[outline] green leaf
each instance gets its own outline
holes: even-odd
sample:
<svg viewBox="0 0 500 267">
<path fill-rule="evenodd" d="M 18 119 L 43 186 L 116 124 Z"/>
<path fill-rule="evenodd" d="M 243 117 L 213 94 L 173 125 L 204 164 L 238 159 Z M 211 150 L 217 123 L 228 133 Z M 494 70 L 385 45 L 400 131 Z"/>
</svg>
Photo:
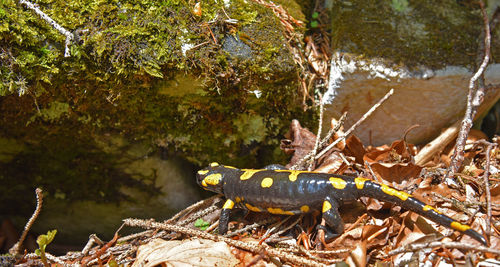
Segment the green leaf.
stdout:
<svg viewBox="0 0 500 267">
<path fill-rule="evenodd" d="M 54 229 L 54 230 L 49 231 L 47 234 L 48 238 L 48 242 L 47 244 L 51 243 L 55 237 L 55 236 L 57 232 L 58 231 Z"/>
<path fill-rule="evenodd" d="M 49 232 L 45 235 L 42 235 L 38 236 L 37 241 L 36 241 L 42 251 L 44 251 L 46 246 L 52 242 L 55 237 L 57 230 L 50 230 L 52 231 L 47 231 Z"/>
<path fill-rule="evenodd" d="M 200 218 L 195 221 L 194 226 L 200 229 L 201 230 L 206 230 L 210 225 L 210 223 L 206 221 L 204 221 L 204 220 Z"/>
</svg>

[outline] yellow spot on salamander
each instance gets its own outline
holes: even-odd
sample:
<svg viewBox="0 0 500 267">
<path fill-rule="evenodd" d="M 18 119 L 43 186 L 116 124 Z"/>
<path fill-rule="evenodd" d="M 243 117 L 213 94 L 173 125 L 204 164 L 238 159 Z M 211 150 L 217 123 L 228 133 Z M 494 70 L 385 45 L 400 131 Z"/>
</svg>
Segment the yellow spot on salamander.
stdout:
<svg viewBox="0 0 500 267">
<path fill-rule="evenodd" d="M 330 210 L 332 207 L 331 203 L 329 201 L 325 200 L 323 203 L 322 212 L 324 213 Z"/>
<path fill-rule="evenodd" d="M 340 178 L 334 177 L 330 177 L 329 180 L 333 187 L 337 189 L 344 189 L 346 186 L 346 181 Z"/>
<path fill-rule="evenodd" d="M 213 163 L 210 163 L 210 167 L 215 167 L 219 166 L 219 163 L 215 162 L 211 162 Z"/>
<path fill-rule="evenodd" d="M 238 203 L 242 201 L 243 200 L 239 197 L 235 197 L 236 204 L 237 203 Z"/>
<path fill-rule="evenodd" d="M 364 185 L 366 181 L 370 181 L 370 179 L 362 178 L 363 177 L 358 177 L 354 179 L 355 181 L 355 182 L 357 189 L 363 189 Z"/>
<path fill-rule="evenodd" d="M 202 185 L 206 186 L 206 184 L 211 185 L 215 185 L 219 184 L 220 180 L 222 177 L 223 176 L 219 173 L 217 173 L 209 175 L 203 179 Z M 205 184 L 203 184 L 204 181 Z"/>
<path fill-rule="evenodd" d="M 291 170 L 274 170 L 277 172 L 285 172 L 289 173 L 289 180 L 293 182 L 297 180 L 299 174 L 306 173 L 316 173 L 314 172 L 307 171 Z"/>
<path fill-rule="evenodd" d="M 240 180 L 245 180 L 249 179 L 256 173 L 261 171 L 263 170 L 253 169 L 243 169 L 244 173 L 240 176 Z"/>
<path fill-rule="evenodd" d="M 397 197 L 404 201 L 406 201 L 411 195 L 405 192 L 397 190 L 393 188 L 386 185 L 381 185 L 381 190 L 385 193 L 389 195 Z"/>
<path fill-rule="evenodd" d="M 464 232 L 470 229 L 471 227 L 467 225 L 462 224 L 458 222 L 454 221 L 455 222 L 452 222 L 450 226 L 454 229 L 459 231 Z"/>
<path fill-rule="evenodd" d="M 292 170 L 289 175 L 289 180 L 293 182 L 297 180 L 299 174 L 303 172 Z"/>
<path fill-rule="evenodd" d="M 204 175 L 210 171 L 208 170 L 199 170 L 198 173 L 200 175 Z"/>
<path fill-rule="evenodd" d="M 236 167 L 224 165 L 225 168 L 236 169 L 238 169 Z"/>
<path fill-rule="evenodd" d="M 308 207 L 310 206 L 304 205 L 302 206 L 301 206 L 300 210 L 304 213 L 305 213 L 309 212 L 310 208 Z"/>
<path fill-rule="evenodd" d="M 294 213 L 290 211 L 284 211 L 283 209 L 279 208 L 269 208 L 267 209 L 269 213 L 283 215 L 294 215 Z"/>
<path fill-rule="evenodd" d="M 245 205 L 247 209 L 255 212 L 260 212 L 263 211 L 259 208 L 251 205 L 247 203 Z"/>
<path fill-rule="evenodd" d="M 231 209 L 233 208 L 235 204 L 231 199 L 227 199 L 223 207 L 223 209 Z"/>
<path fill-rule="evenodd" d="M 273 183 L 273 179 L 269 177 L 267 177 L 263 179 L 261 183 L 261 187 L 266 188 L 271 187 Z"/>
<path fill-rule="evenodd" d="M 423 211 L 427 211 L 432 210 L 439 214 L 440 214 L 442 213 L 435 208 L 429 205 L 425 205 L 423 208 Z"/>
</svg>

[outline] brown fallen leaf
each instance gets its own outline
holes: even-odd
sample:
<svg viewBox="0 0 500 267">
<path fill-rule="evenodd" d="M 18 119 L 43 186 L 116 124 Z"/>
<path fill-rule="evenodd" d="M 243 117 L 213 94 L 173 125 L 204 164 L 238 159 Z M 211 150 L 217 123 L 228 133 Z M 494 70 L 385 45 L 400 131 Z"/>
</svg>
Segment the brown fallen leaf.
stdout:
<svg viewBox="0 0 500 267">
<path fill-rule="evenodd" d="M 435 238 L 439 234 L 433 226 L 423 217 L 413 212 L 407 211 L 400 216 L 403 218 L 402 224 L 400 230 L 396 239 L 396 247 L 398 247 L 410 244 L 419 240 L 431 240 Z"/>
<path fill-rule="evenodd" d="M 280 149 L 282 150 L 287 154 L 293 154 L 293 155 L 286 167 L 289 168 L 297 163 L 313 149 L 316 141 L 316 135 L 314 134 L 306 128 L 303 128 L 300 124 L 298 120 L 293 120 L 291 123 L 289 132 L 284 136 L 288 139 L 281 140 Z"/>
<path fill-rule="evenodd" d="M 363 158 L 364 156 L 367 152 L 362 143 L 360 139 L 354 135 L 352 135 L 347 138 L 345 147 L 343 151 L 346 155 L 355 157 L 355 162 L 359 164 L 363 164 Z"/>
<path fill-rule="evenodd" d="M 363 159 L 372 169 L 379 178 L 388 182 L 388 184 L 400 189 L 397 185 L 408 179 L 418 177 L 423 167 L 414 164 L 412 158 L 415 150 L 413 145 L 409 144 L 402 140 L 393 142 L 390 148 L 374 150 L 364 155 Z"/>
<path fill-rule="evenodd" d="M 231 253 L 230 247 L 224 242 L 219 242 L 203 239 L 190 239 L 179 241 L 178 240 L 166 241 L 162 239 L 154 239 L 138 248 L 136 260 L 132 266 L 135 267 L 151 267 L 159 265 L 164 266 L 173 266 L 177 267 L 182 266 L 233 266 L 239 263 L 235 256 Z"/>
<path fill-rule="evenodd" d="M 287 169 L 296 164 L 304 157 L 313 150 L 316 142 L 316 135 L 306 128 L 303 128 L 297 120 L 293 120 L 290 126 L 289 132 L 285 135 L 286 139 L 281 140 L 280 148 L 287 154 L 294 154 L 286 166 Z M 339 154 L 340 152 L 335 149 L 332 149 L 315 162 L 316 166 L 313 166 L 313 169 L 318 172 L 339 173 L 347 167 L 342 165 L 343 161 Z M 299 166 L 299 170 L 305 168 L 305 162 L 302 162 L 303 166 Z"/>
</svg>

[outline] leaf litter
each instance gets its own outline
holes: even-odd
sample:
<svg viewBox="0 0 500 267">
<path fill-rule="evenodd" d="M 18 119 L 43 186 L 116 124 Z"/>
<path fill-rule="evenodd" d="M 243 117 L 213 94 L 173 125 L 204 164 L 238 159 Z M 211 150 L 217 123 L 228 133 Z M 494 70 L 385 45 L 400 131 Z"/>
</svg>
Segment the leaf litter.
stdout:
<svg viewBox="0 0 500 267">
<path fill-rule="evenodd" d="M 192 205 L 165 222 L 156 222 L 152 220 L 124 219 L 124 226 L 143 228 L 147 231 L 119 238 L 118 230 L 111 242 L 93 242 L 91 238 L 88 245 L 80 252 L 70 252 L 63 256 L 56 257 L 47 253 L 46 257 L 49 262 L 90 266 L 109 264 L 143 266 L 277 266 L 284 264 L 318 266 L 344 262 L 353 266 L 426 262 L 464 264 L 467 260 L 476 263 L 485 260 L 498 260 L 500 256 L 500 175 L 498 171 L 500 155 L 497 144 L 490 152 L 490 173 L 490 193 L 492 208 L 490 248 L 479 246 L 475 240 L 439 225 L 417 214 L 374 199 L 362 199 L 363 205 L 357 202 L 344 205 L 340 211 L 346 226 L 346 232 L 329 243 L 324 243 L 316 225 L 321 223 L 321 216 L 308 214 L 301 216 L 283 216 L 251 212 L 232 217 L 227 237 L 219 236 L 215 231 L 223 200 L 222 196 L 215 196 Z M 485 214 L 485 190 L 481 180 L 486 162 L 485 148 L 470 146 L 476 152 L 467 154 L 469 163 L 456 178 L 462 180 L 457 188 L 443 183 L 446 161 L 433 161 L 424 167 L 414 164 L 413 159 L 419 148 L 399 139 L 390 146 L 364 147 L 356 136 L 352 136 L 315 161 L 315 170 L 322 170 L 334 174 L 362 176 L 410 193 L 416 198 L 434 206 L 440 211 L 457 220 L 471 225 L 474 230 L 483 233 L 487 222 Z M 282 140 L 281 149 L 292 156 L 288 166 L 293 166 L 302 160 L 296 154 L 303 157 L 313 149 L 316 136 L 297 121 L 293 121 L 287 139 Z M 16 261 L 19 266 L 29 266 L 40 262 L 40 257 L 31 252 Z M 422 244 L 435 244 L 434 247 L 413 248 Z M 406 249 L 395 255 L 393 251 Z M 439 159 L 446 155 L 436 155 Z M 302 168 L 307 168 L 304 162 Z M 467 195 L 468 190 L 473 192 Z"/>
<path fill-rule="evenodd" d="M 106 243 L 92 235 L 87 245 L 80 251 L 57 257 L 45 252 L 47 262 L 58 265 L 93 266 L 100 265 L 121 266 L 280 266 L 284 264 L 298 266 L 321 266 L 344 262 L 351 266 L 375 265 L 379 266 L 410 265 L 429 262 L 434 266 L 442 263 L 478 265 L 499 264 L 500 254 L 500 167 L 499 138 L 494 139 L 493 143 L 483 142 L 481 133 L 471 131 L 463 152 L 465 162 L 457 172 L 447 173 L 451 164 L 455 170 L 459 165 L 452 158 L 454 143 L 441 151 L 426 150 L 425 157 L 419 154 L 426 147 L 417 147 L 406 142 L 404 137 L 388 145 L 377 147 L 365 147 L 355 135 L 350 135 L 354 127 L 344 132 L 341 120 L 333 121 L 328 136 L 322 140 L 295 120 L 291 124 L 290 131 L 280 145 L 283 152 L 292 156 L 286 167 L 297 169 L 306 169 L 335 174 L 362 176 L 412 194 L 416 198 L 435 207 L 441 212 L 459 221 L 471 225 L 473 229 L 489 238 L 489 247 L 479 245 L 469 237 L 436 224 L 417 214 L 374 199 L 362 198 L 363 205 L 357 202 L 343 206 L 340 211 L 346 227 L 345 232 L 327 244 L 322 239 L 322 231 L 316 231 L 316 225 L 324 223 L 318 215 L 282 216 L 251 212 L 232 217 L 227 236 L 219 236 L 215 231 L 223 201 L 222 196 L 215 196 L 192 205 L 162 223 L 153 220 L 125 219 L 123 226 L 141 228 L 145 230 L 120 238 L 118 229 L 113 239 Z M 312 91 L 322 84 L 328 84 L 328 70 L 329 54 L 317 51 L 329 51 L 328 34 L 320 28 L 316 37 L 307 39 L 307 55 L 300 54 L 296 44 L 301 42 L 293 27 L 301 25 L 279 6 L 260 0 L 255 0 L 261 4 L 272 9 L 283 25 L 286 34 L 291 36 L 289 45 L 296 55 L 295 60 L 301 71 L 300 83 L 305 111 L 309 102 L 316 103 Z M 0 260 L 14 262 L 20 266 L 44 265 L 36 253 L 20 253 L 16 251 L 17 258 Z M 450 183 L 444 178 L 450 174 L 458 183 Z M 320 104 L 320 116 L 323 108 Z M 489 180 L 485 186 L 485 177 Z"/>
</svg>

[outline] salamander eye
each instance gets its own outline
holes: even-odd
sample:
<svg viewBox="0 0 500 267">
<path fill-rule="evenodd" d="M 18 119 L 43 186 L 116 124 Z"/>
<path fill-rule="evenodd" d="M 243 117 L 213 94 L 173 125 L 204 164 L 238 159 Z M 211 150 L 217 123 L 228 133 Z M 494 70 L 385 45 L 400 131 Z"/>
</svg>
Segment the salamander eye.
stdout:
<svg viewBox="0 0 500 267">
<path fill-rule="evenodd" d="M 210 171 L 208 170 L 199 170 L 198 173 L 200 175 L 204 175 L 208 173 Z"/>
<path fill-rule="evenodd" d="M 198 184 L 204 187 L 207 187 L 207 185 L 205 181 L 204 180 L 209 172 L 209 170 L 207 169 L 203 169 L 198 171 L 196 176 Z"/>
</svg>

